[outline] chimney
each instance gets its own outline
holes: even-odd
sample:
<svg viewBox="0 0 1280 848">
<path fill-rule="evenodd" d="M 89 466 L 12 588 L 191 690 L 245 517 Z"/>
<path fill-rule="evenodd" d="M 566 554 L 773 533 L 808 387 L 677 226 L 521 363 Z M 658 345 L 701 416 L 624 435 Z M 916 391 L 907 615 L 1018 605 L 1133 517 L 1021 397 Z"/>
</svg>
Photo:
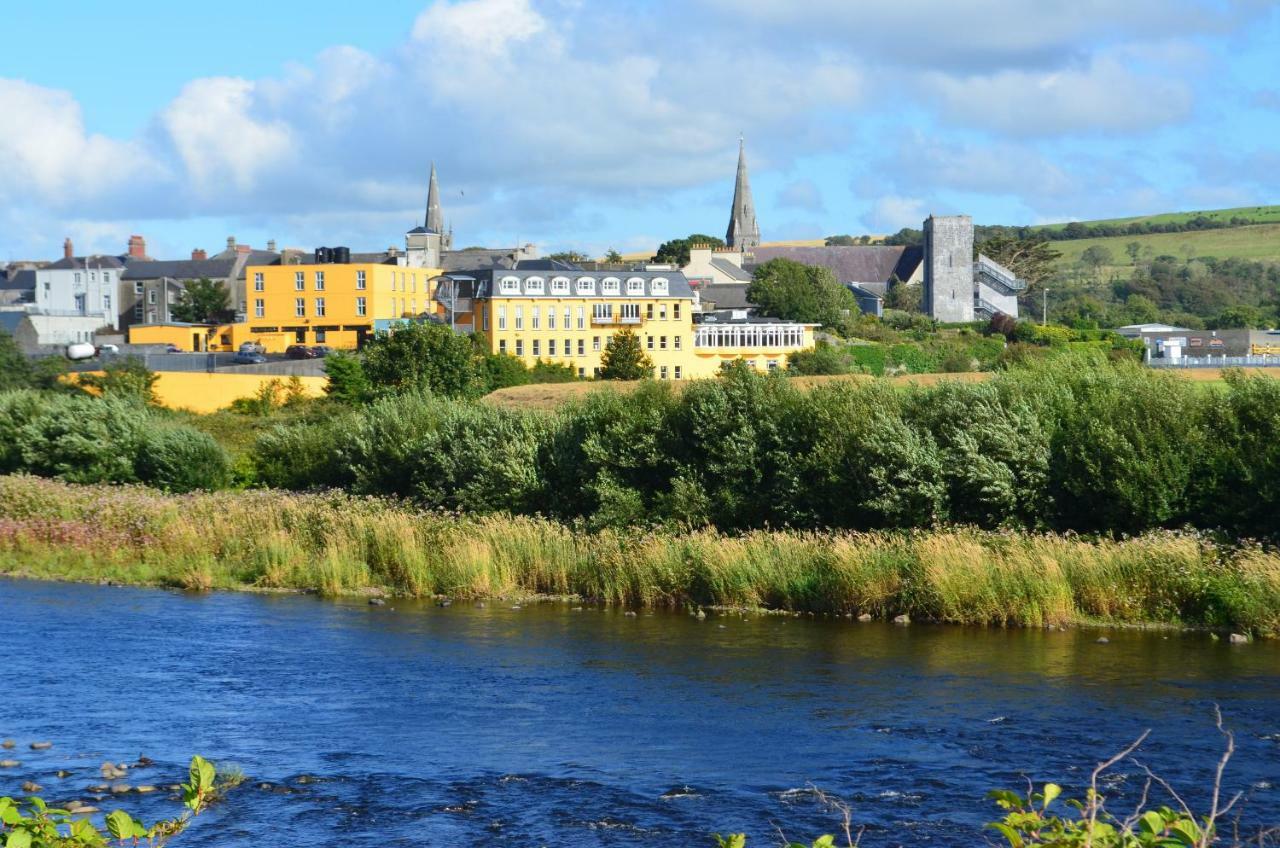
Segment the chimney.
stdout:
<svg viewBox="0 0 1280 848">
<path fill-rule="evenodd" d="M 207 259 L 207 252 L 203 249 L 193 249 L 191 253 L 191 259 L 194 261 L 203 261 Z"/>
<path fill-rule="evenodd" d="M 247 245 L 236 245 L 235 250 L 237 254 L 249 254 L 252 250 L 251 246 Z"/>
<path fill-rule="evenodd" d="M 146 246 L 145 239 L 140 235 L 130 235 L 128 243 L 128 256 L 131 258 L 145 258 L 146 254 Z"/>
<path fill-rule="evenodd" d="M 276 240 L 272 239 L 268 240 L 266 250 L 269 252 L 276 252 Z"/>
<path fill-rule="evenodd" d="M 63 250 L 64 248 L 64 259 L 70 259 L 74 258 L 74 250 L 72 240 L 68 236 L 64 241 Z"/>
<path fill-rule="evenodd" d="M 226 241 L 227 251 L 230 252 L 234 252 L 236 247 L 236 240 L 234 236 L 228 236 Z"/>
</svg>

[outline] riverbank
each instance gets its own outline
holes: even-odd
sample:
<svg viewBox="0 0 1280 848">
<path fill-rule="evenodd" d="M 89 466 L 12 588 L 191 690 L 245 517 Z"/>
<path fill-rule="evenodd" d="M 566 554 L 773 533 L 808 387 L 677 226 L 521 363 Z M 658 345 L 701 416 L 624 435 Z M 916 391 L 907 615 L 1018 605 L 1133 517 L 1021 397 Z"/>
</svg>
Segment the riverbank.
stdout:
<svg viewBox="0 0 1280 848">
<path fill-rule="evenodd" d="M 268 491 L 167 495 L 142 487 L 80 486 L 29 476 L 0 477 L 0 573 L 19 577 L 177 587 L 195 590 L 295 590 L 337 595 L 446 596 L 463 599 L 538 595 L 569 596 L 627 606 L 731 606 L 989 625 L 1058 626 L 1097 622 L 1215 627 L 1268 636 L 1280 635 L 1280 555 L 1255 548 L 1224 548 L 1193 534 L 1155 533 L 1120 541 L 963 529 L 872 533 L 761 531 L 731 536 L 708 530 L 685 532 L 627 531 L 580 532 L 544 519 L 505 516 L 474 518 L 423 512 L 393 501 L 334 494 L 305 495 Z"/>
</svg>

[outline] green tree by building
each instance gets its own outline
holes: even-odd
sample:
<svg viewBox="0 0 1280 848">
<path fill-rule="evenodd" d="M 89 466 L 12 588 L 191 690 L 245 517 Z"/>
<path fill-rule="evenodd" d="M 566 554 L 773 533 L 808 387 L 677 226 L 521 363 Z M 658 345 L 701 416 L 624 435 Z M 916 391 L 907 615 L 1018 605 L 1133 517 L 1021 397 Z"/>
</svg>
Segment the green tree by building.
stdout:
<svg viewBox="0 0 1280 848">
<path fill-rule="evenodd" d="M 619 380 L 637 380 L 652 376 L 653 363 L 643 350 L 639 337 L 628 327 L 611 336 L 601 357 L 601 366 L 600 379 Z"/>
<path fill-rule="evenodd" d="M 430 323 L 403 325 L 389 332 L 380 332 L 363 350 L 363 370 L 375 392 L 383 393 L 427 389 L 436 394 L 452 397 L 477 397 L 485 392 L 488 381 L 483 362 L 472 342 L 465 336 L 457 335 L 446 326 Z"/>
<path fill-rule="evenodd" d="M 858 314 L 858 304 L 852 293 L 838 282 L 829 269 L 805 265 L 791 260 L 781 258 L 771 260 L 757 267 L 752 283 L 747 292 L 747 299 L 759 306 L 763 315 L 832 327 L 838 326 L 845 314 Z"/>
<path fill-rule="evenodd" d="M 230 305 L 230 295 L 225 286 L 206 277 L 195 280 L 187 281 L 177 301 L 171 308 L 171 314 L 176 321 L 188 323 L 225 323 L 235 317 Z"/>
</svg>

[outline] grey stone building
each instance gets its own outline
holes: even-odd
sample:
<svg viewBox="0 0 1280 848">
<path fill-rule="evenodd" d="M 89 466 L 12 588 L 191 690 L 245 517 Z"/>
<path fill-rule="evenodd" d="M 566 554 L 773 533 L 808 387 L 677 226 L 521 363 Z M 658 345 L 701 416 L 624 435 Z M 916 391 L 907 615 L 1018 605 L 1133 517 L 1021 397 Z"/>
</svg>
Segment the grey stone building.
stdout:
<svg viewBox="0 0 1280 848">
<path fill-rule="evenodd" d="M 973 260 L 973 227 L 971 216 L 931 216 L 923 223 L 925 261 L 923 303 L 926 313 L 938 321 L 953 323 L 974 321 Z"/>
</svg>

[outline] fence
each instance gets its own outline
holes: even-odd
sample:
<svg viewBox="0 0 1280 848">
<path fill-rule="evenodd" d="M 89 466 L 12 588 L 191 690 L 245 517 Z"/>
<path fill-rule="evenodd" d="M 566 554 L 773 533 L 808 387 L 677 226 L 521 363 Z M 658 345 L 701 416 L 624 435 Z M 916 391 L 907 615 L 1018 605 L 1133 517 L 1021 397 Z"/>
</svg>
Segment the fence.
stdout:
<svg viewBox="0 0 1280 848">
<path fill-rule="evenodd" d="M 1210 355 L 1201 357 L 1184 356 L 1177 359 L 1154 357 L 1148 359 L 1147 364 L 1154 368 L 1181 368 L 1185 369 L 1206 368 L 1280 368 L 1280 355 L 1223 355 L 1215 356 Z"/>
</svg>

